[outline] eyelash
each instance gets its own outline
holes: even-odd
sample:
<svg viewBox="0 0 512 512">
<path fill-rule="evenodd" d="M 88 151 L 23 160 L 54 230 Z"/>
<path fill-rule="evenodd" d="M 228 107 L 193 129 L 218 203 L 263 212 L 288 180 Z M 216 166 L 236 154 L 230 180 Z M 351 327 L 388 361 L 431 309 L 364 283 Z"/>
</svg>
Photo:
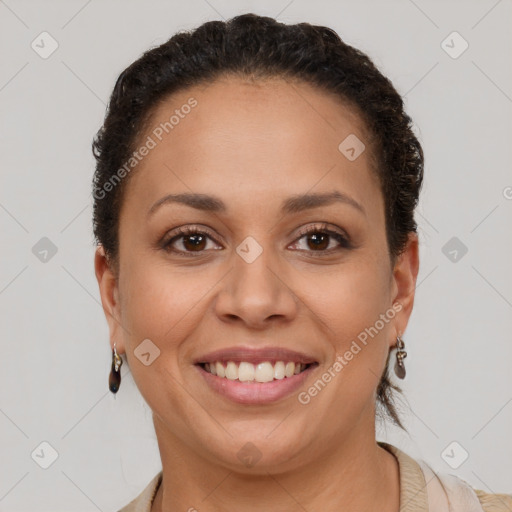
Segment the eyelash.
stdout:
<svg viewBox="0 0 512 512">
<path fill-rule="evenodd" d="M 317 251 L 311 250 L 305 250 L 305 252 L 319 253 L 320 257 L 331 254 L 341 249 L 349 249 L 352 247 L 347 237 L 336 231 L 327 228 L 325 224 L 321 224 L 323 225 L 306 228 L 299 231 L 298 236 L 293 243 L 294 244 L 307 235 L 312 234 L 321 234 L 328 235 L 338 241 L 340 247 L 333 249 L 321 250 Z M 197 251 L 185 251 L 172 249 L 172 244 L 177 240 L 185 236 L 196 235 L 206 235 L 215 242 L 218 243 L 208 229 L 187 226 L 176 228 L 174 236 L 163 243 L 162 247 L 165 251 L 174 253 L 185 256 L 192 256 L 206 252 L 205 250 Z"/>
</svg>

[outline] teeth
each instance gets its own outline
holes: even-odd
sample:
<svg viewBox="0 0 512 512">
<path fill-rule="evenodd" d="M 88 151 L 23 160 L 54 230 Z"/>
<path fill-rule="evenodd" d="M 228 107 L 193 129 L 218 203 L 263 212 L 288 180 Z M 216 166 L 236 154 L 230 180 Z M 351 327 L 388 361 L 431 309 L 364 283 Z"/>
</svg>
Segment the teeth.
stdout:
<svg viewBox="0 0 512 512">
<path fill-rule="evenodd" d="M 241 381 L 250 381 L 255 380 L 255 376 L 256 372 L 254 365 L 246 362 L 241 362 L 238 368 L 238 379 Z"/>
<path fill-rule="evenodd" d="M 225 377 L 231 380 L 234 380 L 238 378 L 238 369 L 237 365 L 233 362 L 229 361 L 227 364 L 225 372 Z"/>
<path fill-rule="evenodd" d="M 241 382 L 249 382 L 254 381 L 262 383 L 269 382 L 275 379 L 280 380 L 286 377 L 291 377 L 300 373 L 305 370 L 306 364 L 299 363 L 278 361 L 273 365 L 269 362 L 263 362 L 256 365 L 248 362 L 244 362 L 236 363 L 230 360 L 225 366 L 220 362 L 205 363 L 205 370 L 219 377 L 231 380 L 238 380 Z"/>
<path fill-rule="evenodd" d="M 220 362 L 217 362 L 213 364 L 215 364 L 216 372 L 217 376 L 224 378 L 225 376 L 225 370 L 223 366 Z"/>
<path fill-rule="evenodd" d="M 261 383 L 273 381 L 274 377 L 274 368 L 270 362 L 263 362 L 256 365 L 255 371 L 254 380 Z"/>
<path fill-rule="evenodd" d="M 285 366 L 284 362 L 280 361 L 274 365 L 274 378 L 279 380 L 284 378 L 285 376 Z"/>
</svg>

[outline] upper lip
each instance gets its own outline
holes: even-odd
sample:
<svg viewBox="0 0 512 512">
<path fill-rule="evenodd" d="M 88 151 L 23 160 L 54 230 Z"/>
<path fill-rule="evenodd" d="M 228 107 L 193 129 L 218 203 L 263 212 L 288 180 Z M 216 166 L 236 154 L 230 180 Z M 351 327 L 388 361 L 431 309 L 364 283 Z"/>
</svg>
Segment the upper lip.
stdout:
<svg viewBox="0 0 512 512">
<path fill-rule="evenodd" d="M 273 364 L 279 361 L 300 363 L 305 364 L 316 363 L 315 358 L 304 353 L 277 346 L 260 348 L 256 349 L 245 346 L 236 346 L 210 352 L 194 359 L 194 364 L 231 361 L 239 363 L 243 361 L 255 364 L 268 361 Z"/>
</svg>

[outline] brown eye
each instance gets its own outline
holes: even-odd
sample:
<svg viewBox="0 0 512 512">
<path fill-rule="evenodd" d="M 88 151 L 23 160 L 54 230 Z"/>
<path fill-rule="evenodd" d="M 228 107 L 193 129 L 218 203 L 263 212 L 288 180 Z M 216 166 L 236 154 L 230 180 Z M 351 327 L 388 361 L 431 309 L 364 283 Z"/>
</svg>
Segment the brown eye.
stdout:
<svg viewBox="0 0 512 512">
<path fill-rule="evenodd" d="M 310 247 L 314 247 L 316 249 L 324 249 L 324 250 L 328 248 L 331 235 L 321 232 L 315 232 L 307 235 L 308 243 L 311 243 Z"/>
<path fill-rule="evenodd" d="M 327 228 L 320 228 L 315 226 L 301 232 L 299 237 L 295 243 L 297 245 L 301 239 L 306 239 L 305 245 L 306 245 L 305 249 L 298 249 L 312 252 L 326 253 L 329 254 L 342 248 L 350 249 L 350 243 L 346 237 L 340 233 Z M 336 241 L 338 245 L 336 248 Z M 334 247 L 332 244 L 334 241 Z"/>
<path fill-rule="evenodd" d="M 211 235 L 203 230 L 199 230 L 198 228 L 184 227 L 186 228 L 179 228 L 174 232 L 178 235 L 173 236 L 167 241 L 163 243 L 163 247 L 166 251 L 183 254 L 204 252 L 207 248 L 207 242 L 210 240 L 215 241 Z"/>
<path fill-rule="evenodd" d="M 182 237 L 183 241 L 182 242 L 184 247 L 188 250 L 193 250 L 191 251 L 199 250 L 203 250 L 205 245 L 206 237 L 201 234 L 195 234 L 191 235 L 186 235 Z"/>
</svg>

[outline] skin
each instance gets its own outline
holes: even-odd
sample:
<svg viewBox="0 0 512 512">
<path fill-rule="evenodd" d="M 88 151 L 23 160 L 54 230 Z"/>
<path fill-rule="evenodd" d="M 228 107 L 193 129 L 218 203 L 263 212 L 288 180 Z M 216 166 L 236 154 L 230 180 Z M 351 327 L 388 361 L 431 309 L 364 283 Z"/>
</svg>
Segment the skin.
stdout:
<svg viewBox="0 0 512 512">
<path fill-rule="evenodd" d="M 349 161 L 338 149 L 339 143 L 352 133 L 367 142 L 364 125 L 356 113 L 337 98 L 307 84 L 275 79 L 253 82 L 227 76 L 206 86 L 196 86 L 168 97 L 153 114 L 150 126 L 156 126 L 193 96 L 199 103 L 138 165 L 125 188 L 119 227 L 119 267 L 117 275 L 99 245 L 95 257 L 95 268 L 112 345 L 126 355 L 135 383 L 151 408 L 163 466 L 163 479 L 151 511 L 189 510 L 218 511 L 372 510 L 395 511 L 399 510 L 399 476 L 396 458 L 375 443 L 375 391 L 389 351 L 405 330 L 412 310 L 419 263 L 417 234 L 411 234 L 407 248 L 392 267 L 385 235 L 384 199 L 371 166 L 371 144 L 355 161 Z M 240 344 L 255 347 L 278 345 L 312 354 L 319 364 L 300 392 L 310 387 L 361 334 L 395 303 L 403 307 L 308 405 L 299 404 L 296 393 L 269 405 L 240 405 L 209 390 L 191 360 L 210 351 Z M 285 216 L 278 213 L 282 201 L 294 194 L 330 192 L 337 189 L 363 205 L 364 214 L 348 204 L 336 203 Z M 148 219 L 147 212 L 162 196 L 183 191 L 216 195 L 227 204 L 227 212 L 214 214 L 177 204 L 163 206 Z M 182 237 L 173 242 L 174 250 L 191 253 L 190 258 L 161 248 L 159 243 L 181 225 L 209 228 L 216 240 L 207 237 L 199 252 Z M 325 222 L 336 231 L 348 234 L 353 248 L 343 248 L 332 236 L 319 250 L 307 235 L 299 238 L 298 228 L 316 227 Z M 136 358 L 133 351 L 147 337 L 160 349 L 160 356 L 147 367 Z M 248 235 L 254 238 L 264 250 L 256 260 L 248 264 L 235 250 Z M 253 467 L 246 467 L 236 455 L 247 442 L 254 443 L 262 456 Z"/>
</svg>

